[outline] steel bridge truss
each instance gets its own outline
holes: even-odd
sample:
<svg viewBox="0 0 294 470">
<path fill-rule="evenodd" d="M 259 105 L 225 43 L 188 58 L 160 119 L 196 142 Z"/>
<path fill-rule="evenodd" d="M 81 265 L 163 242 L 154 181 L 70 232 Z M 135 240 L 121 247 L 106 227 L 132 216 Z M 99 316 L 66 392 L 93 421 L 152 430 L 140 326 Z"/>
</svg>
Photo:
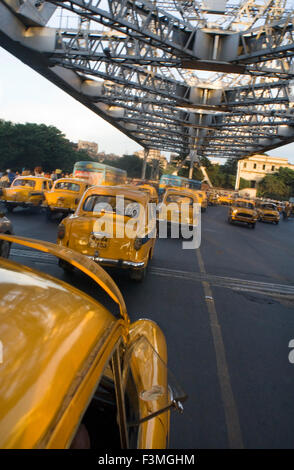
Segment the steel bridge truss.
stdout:
<svg viewBox="0 0 294 470">
<path fill-rule="evenodd" d="M 238 158 L 272 149 L 294 141 L 294 27 L 290 0 L 251 0 L 240 2 L 240 9 L 227 4 L 223 11 L 208 11 L 205 2 L 187 1 L 88 0 L 66 1 L 0 0 L 0 45 L 85 105 L 146 149 L 154 148 L 186 156 L 195 149 L 198 155 L 220 157 Z M 56 23 L 65 11 L 76 21 L 75 27 Z M 208 20 L 217 13 L 218 23 L 211 25 Z"/>
</svg>

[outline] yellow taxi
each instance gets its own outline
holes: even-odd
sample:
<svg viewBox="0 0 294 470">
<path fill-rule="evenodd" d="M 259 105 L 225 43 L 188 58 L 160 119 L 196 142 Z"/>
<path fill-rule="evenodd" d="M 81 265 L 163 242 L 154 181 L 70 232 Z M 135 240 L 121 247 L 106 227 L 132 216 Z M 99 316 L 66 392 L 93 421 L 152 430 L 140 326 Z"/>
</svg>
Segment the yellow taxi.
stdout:
<svg viewBox="0 0 294 470">
<path fill-rule="evenodd" d="M 0 191 L 1 199 L 5 204 L 8 211 L 12 212 L 14 208 L 18 206 L 23 207 L 36 207 L 41 206 L 44 200 L 45 196 L 44 197 L 45 192 L 50 190 L 52 186 L 52 181 L 48 178 L 40 176 L 20 176 L 15 179 L 12 184 L 9 188 L 2 188 Z"/>
<path fill-rule="evenodd" d="M 70 249 L 46 242 L 7 235 L 0 235 L 0 240 L 16 243 L 53 255 L 74 266 L 94 281 L 104 300 L 105 295 L 118 307 L 116 317 L 101 303 L 83 292 L 58 279 L 4 258 L 0 258 L 0 292 L 1 296 L 0 315 L 0 449 L 103 449 L 120 448 L 159 449 L 168 446 L 170 408 L 182 409 L 181 403 L 186 397 L 179 386 L 168 383 L 167 356 L 166 340 L 161 330 L 153 321 L 146 319 L 130 323 L 123 297 L 114 281 L 99 265 Z"/>
<path fill-rule="evenodd" d="M 202 190 L 191 190 L 193 191 L 197 194 L 199 199 L 200 199 L 201 209 L 202 212 L 205 212 L 208 206 L 208 200 L 206 192 Z"/>
<path fill-rule="evenodd" d="M 212 192 L 209 192 L 208 195 L 208 205 L 212 206 L 217 205 L 218 201 L 218 197 L 216 193 Z"/>
<path fill-rule="evenodd" d="M 233 200 L 232 206 L 230 207 L 228 217 L 228 222 L 232 224 L 234 222 L 242 222 L 248 224 L 251 228 L 255 228 L 256 221 L 258 220 L 258 213 L 255 206 L 255 202 L 250 200 L 238 198 L 238 199 Z"/>
<path fill-rule="evenodd" d="M 54 182 L 53 186 L 51 190 L 45 193 L 45 200 L 44 204 L 46 208 L 47 216 L 50 219 L 53 213 L 58 213 L 67 214 L 75 211 L 80 200 L 84 192 L 89 186 L 86 181 L 81 179 L 75 178 L 60 178 Z"/>
<path fill-rule="evenodd" d="M 150 197 L 150 201 L 151 203 L 155 203 L 157 204 L 159 199 L 158 198 L 158 193 L 155 187 L 150 184 L 140 184 L 136 186 L 139 190 L 146 191 L 149 193 Z"/>
<path fill-rule="evenodd" d="M 190 227 L 196 226 L 198 223 L 197 218 L 195 221 L 195 205 L 201 205 L 201 200 L 200 200 L 197 192 L 188 188 L 183 189 L 174 187 L 170 187 L 165 190 L 162 201 L 160 205 L 158 213 L 158 223 L 161 224 L 162 222 L 167 223 L 168 229 L 172 231 L 175 226 L 177 234 L 179 226 Z"/>
<path fill-rule="evenodd" d="M 233 203 L 233 199 L 231 195 L 225 194 L 220 194 L 219 196 L 218 194 L 217 203 L 220 205 L 231 205 Z"/>
<path fill-rule="evenodd" d="M 276 205 L 277 204 L 265 202 L 263 203 L 259 203 L 257 209 L 259 220 L 264 222 L 266 221 L 271 222 L 277 224 L 279 224 L 280 218 L 279 210 L 278 209 Z"/>
<path fill-rule="evenodd" d="M 149 196 L 150 203 L 154 203 L 157 204 L 158 202 L 158 195 L 157 191 L 155 187 L 149 184 L 134 184 L 130 183 L 130 184 L 119 185 L 120 187 L 125 188 L 134 189 L 132 190 L 141 191 L 147 193 Z"/>
<path fill-rule="evenodd" d="M 93 186 L 85 192 L 75 213 L 64 219 L 59 226 L 57 244 L 71 248 L 87 256 L 98 263 L 104 266 L 123 268 L 129 269 L 130 278 L 141 282 L 145 276 L 148 264 L 153 255 L 156 238 L 156 211 L 148 211 L 149 195 L 145 192 L 118 186 Z"/>
</svg>

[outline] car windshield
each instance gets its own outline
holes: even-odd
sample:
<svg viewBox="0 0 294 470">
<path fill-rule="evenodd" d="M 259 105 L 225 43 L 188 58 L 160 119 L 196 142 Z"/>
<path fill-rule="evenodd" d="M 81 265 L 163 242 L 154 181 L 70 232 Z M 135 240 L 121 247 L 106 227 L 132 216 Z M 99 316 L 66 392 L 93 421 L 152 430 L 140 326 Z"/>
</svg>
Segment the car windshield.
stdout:
<svg viewBox="0 0 294 470">
<path fill-rule="evenodd" d="M 90 195 L 86 200 L 83 206 L 83 210 L 87 212 L 98 213 L 102 211 L 108 212 L 112 212 L 129 217 L 138 217 L 139 214 L 140 204 L 136 201 L 124 198 L 122 196 L 102 195 Z"/>
<path fill-rule="evenodd" d="M 17 179 L 13 182 L 13 186 L 15 187 L 20 186 L 34 188 L 35 186 L 35 182 L 34 180 L 24 179 Z"/>
<path fill-rule="evenodd" d="M 57 184 L 56 182 L 55 189 L 58 190 L 66 190 L 70 191 L 79 192 L 80 188 L 80 187 L 78 184 L 70 182 L 58 182 Z"/>
<path fill-rule="evenodd" d="M 273 204 L 264 204 L 260 207 L 263 209 L 272 210 L 277 210 L 276 206 Z"/>
<path fill-rule="evenodd" d="M 176 194 L 171 194 L 166 197 L 166 203 L 170 203 L 185 204 L 193 204 L 193 198 L 184 195 Z"/>
<path fill-rule="evenodd" d="M 245 201 L 236 201 L 234 204 L 235 207 L 245 208 L 250 209 L 254 209 L 254 205 L 252 203 Z"/>
</svg>

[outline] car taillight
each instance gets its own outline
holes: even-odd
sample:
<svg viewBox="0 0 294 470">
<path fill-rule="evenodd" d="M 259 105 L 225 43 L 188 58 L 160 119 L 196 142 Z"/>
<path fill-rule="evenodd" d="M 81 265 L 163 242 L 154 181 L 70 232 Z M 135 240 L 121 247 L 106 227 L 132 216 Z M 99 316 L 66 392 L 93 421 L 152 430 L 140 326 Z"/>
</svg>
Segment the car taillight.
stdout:
<svg viewBox="0 0 294 470">
<path fill-rule="evenodd" d="M 142 238 L 136 238 L 134 243 L 134 247 L 137 251 L 138 250 L 141 248 L 142 244 Z"/>
<path fill-rule="evenodd" d="M 65 226 L 62 224 L 61 223 L 58 227 L 57 236 L 59 239 L 63 239 L 65 235 Z"/>
</svg>

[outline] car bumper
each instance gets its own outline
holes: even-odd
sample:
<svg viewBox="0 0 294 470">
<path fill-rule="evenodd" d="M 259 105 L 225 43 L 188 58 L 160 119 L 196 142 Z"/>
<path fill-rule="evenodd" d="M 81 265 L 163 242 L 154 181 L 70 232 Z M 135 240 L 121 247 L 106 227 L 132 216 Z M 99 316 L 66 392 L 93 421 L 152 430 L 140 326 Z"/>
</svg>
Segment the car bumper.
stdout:
<svg viewBox="0 0 294 470">
<path fill-rule="evenodd" d="M 36 201 L 35 203 L 31 202 L 21 201 L 14 200 L 16 201 L 7 200 L 3 200 L 0 202 L 4 202 L 6 206 L 9 205 L 16 207 L 16 206 L 25 207 L 38 207 L 40 206 L 42 201 Z"/>
<path fill-rule="evenodd" d="M 245 223 L 256 223 L 257 219 L 255 218 L 250 218 L 239 216 L 232 216 L 232 220 L 235 221 L 237 221 Z"/>
<path fill-rule="evenodd" d="M 61 207 L 55 206 L 43 206 L 45 207 L 49 209 L 50 209 L 51 212 L 55 212 L 70 213 L 75 211 L 75 209 Z"/>
<path fill-rule="evenodd" d="M 107 266 L 115 266 L 121 268 L 127 268 L 140 269 L 145 267 L 145 263 L 144 261 L 140 262 L 135 262 L 124 260 L 118 259 L 120 260 L 93 256 L 88 256 L 88 258 L 100 264 Z"/>
<path fill-rule="evenodd" d="M 279 217 L 271 216 L 269 217 L 261 216 L 260 219 L 265 222 L 267 221 L 270 222 L 276 222 L 280 220 L 280 218 Z"/>
</svg>

